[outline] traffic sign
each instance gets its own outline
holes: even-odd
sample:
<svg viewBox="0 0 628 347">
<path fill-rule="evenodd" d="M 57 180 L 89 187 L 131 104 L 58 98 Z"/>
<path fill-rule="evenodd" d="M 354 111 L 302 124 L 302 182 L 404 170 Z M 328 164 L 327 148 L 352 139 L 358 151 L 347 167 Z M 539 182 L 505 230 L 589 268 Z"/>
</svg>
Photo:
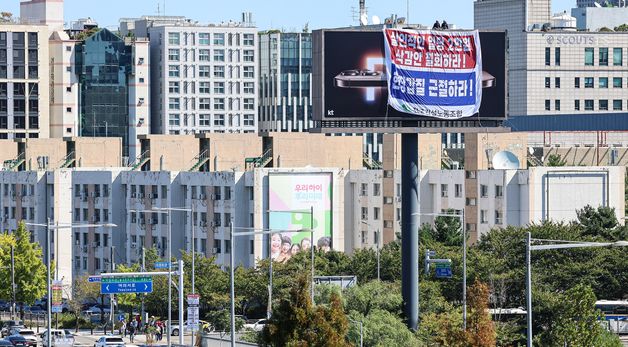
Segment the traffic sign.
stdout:
<svg viewBox="0 0 628 347">
<path fill-rule="evenodd" d="M 190 306 L 187 308 L 187 312 L 188 322 L 187 320 L 188 329 L 193 330 L 198 330 L 199 320 L 199 307 L 197 306 Z"/>
<path fill-rule="evenodd" d="M 170 262 L 164 261 L 166 262 L 155 262 L 154 266 L 156 270 L 157 269 L 165 269 L 169 268 Z"/>
<path fill-rule="evenodd" d="M 123 277 L 103 277 L 101 281 L 103 283 L 126 283 L 147 282 L 152 282 L 152 277 L 148 276 L 125 276 Z"/>
<path fill-rule="evenodd" d="M 120 321 L 120 322 L 124 320 L 125 319 L 125 315 L 122 313 L 118 315 L 118 321 Z"/>
<path fill-rule="evenodd" d="M 436 268 L 436 278 L 451 278 L 452 276 L 452 271 L 450 266 L 442 266 Z M 445 264 L 448 265 L 450 264 Z"/>
<path fill-rule="evenodd" d="M 89 276 L 88 278 L 88 282 L 92 283 L 97 282 L 101 282 L 102 277 L 100 276 Z"/>
<path fill-rule="evenodd" d="M 153 290 L 153 285 L 152 281 L 123 282 L 101 282 L 101 294 L 108 294 L 131 293 L 151 293 Z"/>
<path fill-rule="evenodd" d="M 188 305 L 193 306 L 199 306 L 200 296 L 199 294 L 188 294 L 187 297 L 187 301 Z"/>
</svg>

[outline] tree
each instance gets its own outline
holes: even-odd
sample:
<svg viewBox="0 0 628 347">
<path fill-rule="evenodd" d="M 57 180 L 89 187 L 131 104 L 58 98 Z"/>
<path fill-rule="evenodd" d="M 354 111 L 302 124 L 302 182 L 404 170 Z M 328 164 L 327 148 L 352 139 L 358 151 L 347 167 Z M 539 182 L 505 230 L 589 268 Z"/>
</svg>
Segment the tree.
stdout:
<svg viewBox="0 0 628 347">
<path fill-rule="evenodd" d="M 349 316 L 351 320 L 350 328 L 348 334 L 347 339 L 352 342 L 359 347 L 360 335 L 360 321 L 363 325 L 362 333 L 364 346 L 418 346 L 419 342 L 412 332 L 408 329 L 401 318 L 397 315 L 382 309 L 373 309 L 366 317 L 355 311 L 351 312 Z"/>
<path fill-rule="evenodd" d="M 31 304 L 46 294 L 47 290 L 46 283 L 47 271 L 42 259 L 42 250 L 38 244 L 30 242 L 31 234 L 26 228 L 24 222 L 20 222 L 16 231 L 12 234 L 4 235 L 0 240 L 0 270 L 0 297 L 10 299 L 12 295 L 11 285 L 10 252 L 11 245 L 14 247 L 14 262 L 16 293 L 16 301 L 22 303 Z"/>
<path fill-rule="evenodd" d="M 83 304 L 87 302 L 96 302 L 100 294 L 99 283 L 90 283 L 87 276 L 82 276 L 77 278 L 73 281 L 71 298 L 68 302 L 70 310 L 74 314 L 76 321 L 76 330 L 78 333 Z"/>
<path fill-rule="evenodd" d="M 622 24 L 614 28 L 614 31 L 619 32 L 623 32 L 628 31 L 628 24 Z"/>
<path fill-rule="evenodd" d="M 546 166 L 551 167 L 559 167 L 564 166 L 566 165 L 566 161 L 562 159 L 562 157 L 558 154 L 549 154 L 546 161 Z"/>
<path fill-rule="evenodd" d="M 402 303 L 401 291 L 399 283 L 391 283 L 379 281 L 372 281 L 361 285 L 351 287 L 345 290 L 345 297 L 346 303 L 345 307 L 348 312 L 354 311 L 359 313 L 367 317 L 372 309 L 381 309 L 396 314 L 401 313 Z"/>
<path fill-rule="evenodd" d="M 495 328 L 488 312 L 489 292 L 488 286 L 481 282 L 477 281 L 469 288 L 468 297 L 468 312 L 467 329 L 465 334 L 468 345 L 480 347 L 485 346 L 494 346 L 496 342 Z"/>
<path fill-rule="evenodd" d="M 231 333 L 231 328 L 230 311 L 226 310 L 221 310 L 217 311 L 213 311 L 209 312 L 205 316 L 207 320 L 211 325 L 215 331 L 220 332 L 222 338 L 227 333 Z M 235 328 L 236 332 L 241 330 L 243 328 L 244 322 L 240 317 L 235 317 Z"/>
<path fill-rule="evenodd" d="M 302 274 L 297 277 L 291 288 L 289 297 L 282 299 L 279 305 L 274 307 L 272 316 L 262 333 L 262 341 L 264 345 L 277 346 L 349 346 L 345 339 L 348 328 L 347 318 L 342 308 L 340 297 L 336 294 L 332 294 L 330 304 L 314 306 L 311 301 L 309 288 L 310 281 L 307 275 Z"/>
<path fill-rule="evenodd" d="M 3 11 L 1 12 L 0 13 L 0 22 L 9 22 L 12 20 L 13 14 L 10 12 Z"/>
<path fill-rule="evenodd" d="M 582 226 L 583 230 L 582 236 L 602 237 L 604 240 L 613 241 L 617 240 L 616 229 L 619 224 L 615 213 L 615 209 L 607 206 L 600 206 L 596 209 L 588 205 L 582 209 L 576 211 L 578 223 Z"/>
</svg>

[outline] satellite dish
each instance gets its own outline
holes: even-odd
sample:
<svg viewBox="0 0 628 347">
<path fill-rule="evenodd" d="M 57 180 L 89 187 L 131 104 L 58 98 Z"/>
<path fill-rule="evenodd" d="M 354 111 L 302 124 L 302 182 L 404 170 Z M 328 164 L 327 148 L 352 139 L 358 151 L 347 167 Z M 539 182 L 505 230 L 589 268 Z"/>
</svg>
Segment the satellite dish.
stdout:
<svg viewBox="0 0 628 347">
<path fill-rule="evenodd" d="M 372 17 L 372 23 L 375 25 L 380 25 L 381 23 L 381 18 L 375 15 L 373 16 Z"/>
<path fill-rule="evenodd" d="M 364 13 L 360 16 L 360 21 L 361 25 L 365 26 L 366 25 L 368 24 L 368 15 Z"/>
<path fill-rule="evenodd" d="M 518 158 L 512 152 L 508 151 L 500 151 L 493 156 L 492 163 L 494 169 L 520 169 L 520 164 Z"/>
<path fill-rule="evenodd" d="M 530 155 L 534 155 L 534 148 L 532 147 L 528 147 L 528 152 Z"/>
</svg>

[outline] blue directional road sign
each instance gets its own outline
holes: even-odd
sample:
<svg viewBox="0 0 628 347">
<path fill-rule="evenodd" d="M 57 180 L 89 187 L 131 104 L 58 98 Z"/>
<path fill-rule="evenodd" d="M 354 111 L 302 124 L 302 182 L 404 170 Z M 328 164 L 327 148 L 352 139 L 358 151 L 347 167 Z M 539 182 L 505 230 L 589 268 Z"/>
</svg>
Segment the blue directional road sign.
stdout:
<svg viewBox="0 0 628 347">
<path fill-rule="evenodd" d="M 89 276 L 88 278 L 88 282 L 92 283 L 97 282 L 101 282 L 101 276 Z"/>
<path fill-rule="evenodd" d="M 436 270 L 436 277 L 439 278 L 451 278 L 452 276 L 452 272 L 451 267 L 437 267 Z"/>
<path fill-rule="evenodd" d="M 148 277 L 106 277 L 102 279 L 101 286 L 101 294 L 109 294 L 132 293 L 150 293 L 153 289 L 153 285 L 152 278 Z"/>
<path fill-rule="evenodd" d="M 170 263 L 168 262 L 155 262 L 154 267 L 155 265 L 155 269 L 164 269 L 168 268 Z"/>
</svg>

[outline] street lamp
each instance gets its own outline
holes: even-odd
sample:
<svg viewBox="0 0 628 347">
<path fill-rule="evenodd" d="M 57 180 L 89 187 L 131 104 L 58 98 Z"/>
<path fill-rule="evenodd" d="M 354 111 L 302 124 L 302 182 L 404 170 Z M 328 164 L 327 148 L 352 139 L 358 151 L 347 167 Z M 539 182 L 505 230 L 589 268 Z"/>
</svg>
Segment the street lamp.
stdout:
<svg viewBox="0 0 628 347">
<path fill-rule="evenodd" d="M 360 347 L 363 347 L 363 322 L 361 321 L 357 321 L 350 318 L 348 318 L 350 321 L 356 324 L 359 324 L 360 340 Z"/>
<path fill-rule="evenodd" d="M 527 322 L 527 347 L 532 347 L 532 304 L 531 281 L 531 251 L 538 250 L 548 250 L 559 249 L 576 248 L 599 247 L 624 247 L 628 246 L 628 241 L 604 242 L 586 242 L 574 241 L 556 240 L 534 239 L 531 238 L 531 233 L 528 231 L 526 241 L 526 302 L 527 306 L 526 310 Z M 530 243 L 535 242 L 559 242 L 553 244 L 533 245 Z"/>
<path fill-rule="evenodd" d="M 376 249 L 377 269 L 377 280 L 380 281 L 380 239 L 381 237 L 379 227 L 375 232 L 376 239 L 374 240 L 376 244 Z M 370 224 L 362 219 L 361 223 L 366 225 L 370 228 L 372 228 Z"/>
<path fill-rule="evenodd" d="M 420 216 L 447 217 L 454 217 L 459 219 L 461 228 L 463 249 L 463 282 L 462 286 L 463 306 L 463 330 L 467 331 L 466 330 L 467 324 L 467 292 L 466 294 L 467 286 L 467 258 L 467 235 L 465 225 L 464 208 L 461 214 L 441 213 L 416 213 Z"/>
<path fill-rule="evenodd" d="M 52 299 L 51 294 L 51 256 L 50 233 L 52 230 L 81 228 L 98 227 L 117 227 L 117 225 L 112 223 L 100 224 L 65 224 L 61 225 L 57 224 L 52 227 L 50 218 L 47 218 L 47 224 L 33 223 L 24 223 L 28 226 L 45 227 L 46 233 L 46 243 L 47 279 L 47 346 L 52 346 L 51 340 L 51 318 L 52 320 L 51 303 Z M 59 242 L 58 237 L 56 242 Z"/>
</svg>

